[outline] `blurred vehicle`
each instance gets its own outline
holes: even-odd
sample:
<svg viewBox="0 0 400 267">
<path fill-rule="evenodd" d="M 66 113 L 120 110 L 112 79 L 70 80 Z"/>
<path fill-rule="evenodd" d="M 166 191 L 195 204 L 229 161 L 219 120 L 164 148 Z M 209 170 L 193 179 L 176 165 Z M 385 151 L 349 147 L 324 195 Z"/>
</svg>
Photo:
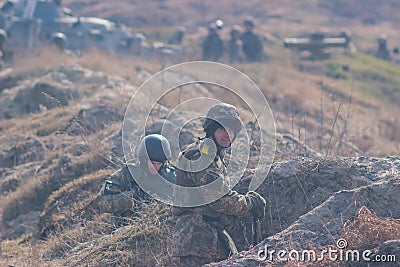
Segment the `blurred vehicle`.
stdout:
<svg viewBox="0 0 400 267">
<path fill-rule="evenodd" d="M 4 29 L 9 35 L 9 46 L 15 48 L 24 48 L 31 49 L 41 47 L 45 47 L 49 45 L 51 36 L 55 33 L 63 33 L 68 39 L 66 48 L 73 51 L 79 50 L 83 51 L 89 48 L 94 47 L 101 50 L 114 51 L 133 48 L 136 53 L 140 53 L 140 46 L 144 40 L 142 35 L 133 33 L 129 28 L 124 25 L 117 24 L 108 20 L 95 17 L 75 17 L 69 9 L 59 5 L 59 1 L 43 0 L 9 0 L 2 3 L 0 9 L 0 28 Z"/>
<path fill-rule="evenodd" d="M 317 32 L 312 34 L 308 37 L 294 38 L 284 38 L 284 47 L 301 51 L 307 51 L 311 53 L 308 59 L 316 60 L 314 59 L 324 59 L 329 57 L 330 55 L 323 50 L 330 48 L 342 47 L 343 48 L 350 48 L 350 50 L 354 50 L 353 45 L 351 41 L 351 33 L 347 31 L 340 33 L 340 35 L 336 37 L 327 37 L 325 34 Z"/>
</svg>

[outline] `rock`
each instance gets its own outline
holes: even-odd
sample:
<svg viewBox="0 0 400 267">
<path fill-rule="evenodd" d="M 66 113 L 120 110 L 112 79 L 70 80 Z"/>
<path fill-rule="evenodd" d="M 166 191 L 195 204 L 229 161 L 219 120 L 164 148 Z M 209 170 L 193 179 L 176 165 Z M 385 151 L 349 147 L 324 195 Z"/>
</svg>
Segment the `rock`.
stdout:
<svg viewBox="0 0 400 267">
<path fill-rule="evenodd" d="M 393 256 L 394 256 L 396 260 L 395 262 L 391 261 L 390 262 L 388 261 L 384 263 L 373 263 L 370 265 L 375 266 L 379 266 L 379 264 L 384 264 L 384 266 L 393 267 L 398 266 L 400 259 L 400 239 L 396 239 L 398 240 L 390 240 L 385 242 L 377 248 L 376 254 L 382 256 L 384 255 L 388 260 L 388 256 L 390 256 L 392 261 L 394 259 Z"/>
<path fill-rule="evenodd" d="M 363 186 L 370 185 L 377 181 L 388 180 L 398 177 L 400 160 L 398 157 L 389 157 L 381 159 L 366 157 L 358 158 L 333 158 L 329 159 L 317 158 L 299 158 L 289 161 L 278 162 L 273 164 L 270 172 L 263 183 L 257 190 L 270 201 L 271 208 L 268 215 L 271 220 L 268 224 L 268 235 L 274 234 L 284 229 L 298 219 L 301 215 L 305 214 L 325 201 L 334 193 L 346 189 L 354 189 Z M 242 188 L 247 188 L 242 183 Z"/>
<path fill-rule="evenodd" d="M 86 135 L 91 134 L 103 129 L 108 126 L 114 122 L 118 122 L 122 121 L 122 115 L 118 109 L 110 106 L 104 106 L 100 105 L 89 109 L 82 109 L 78 112 L 77 116 L 74 116 L 64 128 L 60 129 L 60 132 L 67 133 L 72 136 Z"/>
<path fill-rule="evenodd" d="M 168 120 L 164 120 L 160 119 L 155 122 L 150 124 L 145 130 L 146 135 L 151 134 L 168 134 L 168 136 L 171 136 L 179 139 L 179 148 L 182 150 L 184 146 L 185 146 L 194 142 L 195 140 L 193 133 L 192 133 L 186 129 L 179 129 L 172 121 Z M 177 154 L 181 151 L 173 151 L 173 154 Z M 174 145 L 172 145 L 172 147 L 177 147 Z M 171 143 L 174 140 L 170 140 Z"/>
<path fill-rule="evenodd" d="M 121 112 L 117 108 L 109 106 L 95 106 L 89 109 L 83 109 L 79 111 L 77 118 L 80 122 L 82 126 L 90 132 L 94 132 L 98 130 L 102 130 L 113 122 L 119 122 L 123 120 Z"/>
<path fill-rule="evenodd" d="M 382 181 L 374 183 L 368 186 L 361 187 L 351 190 L 343 190 L 336 193 L 323 203 L 298 219 L 286 229 L 274 235 L 269 237 L 249 251 L 242 252 L 235 256 L 227 260 L 220 263 L 211 264 L 208 266 L 257 266 L 268 263 L 263 259 L 258 258 L 258 253 L 266 248 L 270 251 L 293 249 L 301 250 L 325 246 L 335 244 L 345 223 L 356 217 L 359 207 L 364 206 L 376 213 L 380 217 L 385 217 L 400 218 L 400 200 L 398 197 L 400 193 L 400 180 L 397 178 L 387 181 Z"/>
<path fill-rule="evenodd" d="M 37 234 L 38 230 L 38 226 L 40 211 L 33 211 L 28 213 L 20 215 L 18 217 L 11 221 L 9 221 L 5 223 L 3 221 L 3 227 L 6 233 L 3 235 L 8 237 L 9 238 L 18 237 L 23 235 L 32 234 Z"/>
<path fill-rule="evenodd" d="M 44 153 L 45 149 L 43 145 L 39 140 L 28 137 L 29 138 L 16 137 L 12 137 L 5 141 L 0 152 L 0 167 L 10 167 L 30 162 L 39 161 L 44 159 Z"/>
<path fill-rule="evenodd" d="M 43 110 L 43 108 L 50 109 L 57 107 L 63 106 L 67 106 L 70 100 L 78 98 L 78 93 L 77 91 L 61 85 L 48 81 L 38 81 L 32 86 L 28 86 L 24 89 L 19 91 L 18 95 L 12 101 L 11 105 L 19 108 L 21 113 L 35 113 L 41 111 L 41 106 Z"/>
</svg>

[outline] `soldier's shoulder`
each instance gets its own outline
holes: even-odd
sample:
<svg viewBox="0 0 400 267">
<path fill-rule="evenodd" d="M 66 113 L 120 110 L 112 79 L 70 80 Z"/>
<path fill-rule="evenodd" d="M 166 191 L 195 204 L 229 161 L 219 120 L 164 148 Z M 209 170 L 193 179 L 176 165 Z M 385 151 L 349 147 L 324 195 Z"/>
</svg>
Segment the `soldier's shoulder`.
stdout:
<svg viewBox="0 0 400 267">
<path fill-rule="evenodd" d="M 192 144 L 187 146 L 184 150 L 185 151 L 182 151 L 180 156 L 190 160 L 193 159 L 195 159 L 201 155 L 200 150 L 200 146 L 198 142 Z"/>
<path fill-rule="evenodd" d="M 124 164 L 122 167 L 112 174 L 111 178 L 113 179 L 114 178 L 118 180 L 122 180 L 127 179 L 127 180 L 131 179 L 132 175 L 132 173 L 137 173 L 139 169 L 138 166 L 138 164 L 129 162 L 128 163 L 124 163 Z"/>
<path fill-rule="evenodd" d="M 118 169 L 117 173 L 125 173 L 130 171 L 128 170 L 135 170 L 137 168 L 137 164 L 136 163 L 126 162 L 128 163 L 124 163 L 122 167 L 119 169 Z"/>
</svg>

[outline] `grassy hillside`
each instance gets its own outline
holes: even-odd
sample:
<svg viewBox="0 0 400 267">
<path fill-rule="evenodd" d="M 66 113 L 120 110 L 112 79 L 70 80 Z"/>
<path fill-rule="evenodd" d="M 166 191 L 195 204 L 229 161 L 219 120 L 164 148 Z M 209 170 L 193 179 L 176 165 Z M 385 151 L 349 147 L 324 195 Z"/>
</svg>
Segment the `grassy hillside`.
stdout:
<svg viewBox="0 0 400 267">
<path fill-rule="evenodd" d="M 216 1 L 206 0 L 200 1 L 190 0 L 186 1 L 178 0 L 160 0 L 142 1 L 120 0 L 111 2 L 106 0 L 89 1 L 85 0 L 63 0 L 64 4 L 72 9 L 77 15 L 86 16 L 98 16 L 111 19 L 117 22 L 124 23 L 148 34 L 161 26 L 162 31 L 170 31 L 180 25 L 187 27 L 189 33 L 197 32 L 199 26 L 206 26 L 208 22 L 218 18 L 222 18 L 228 28 L 235 24 L 241 24 L 245 17 L 251 15 L 257 19 L 257 27 L 260 32 L 269 33 L 278 38 L 282 38 L 286 36 L 306 34 L 316 30 L 339 32 L 344 28 L 349 29 L 353 34 L 356 45 L 364 49 L 371 49 L 375 47 L 375 39 L 383 32 L 387 33 L 389 40 L 389 45 L 400 46 L 400 38 L 396 32 L 400 22 L 396 11 L 400 8 L 397 0 L 377 1 L 348 1 L 336 0 L 332 1 L 316 0 L 295 1 L 291 0 L 275 1 L 249 0 Z"/>
<path fill-rule="evenodd" d="M 92 52 L 77 58 L 65 57 L 41 52 L 27 55 L 16 54 L 13 73 L 0 77 L 0 141 L 2 145 L 0 153 L 0 217 L 2 224 L 0 231 L 1 242 L 0 265 L 31 266 L 99 266 L 110 265 L 161 266 L 174 264 L 168 256 L 173 222 L 169 208 L 162 205 L 144 207 L 141 216 L 133 219 L 132 225 L 114 232 L 109 228 L 109 215 L 96 213 L 85 208 L 99 189 L 103 180 L 122 164 L 121 142 L 119 133 L 124 112 L 131 96 L 143 80 L 164 67 L 183 60 L 175 58 L 163 62 L 159 57 L 147 58 L 135 56 L 123 58 Z M 263 1 L 259 0 L 239 1 L 197 1 L 167 0 L 149 1 L 63 0 L 77 15 L 105 17 L 128 25 L 146 34 L 149 40 L 165 41 L 178 25 L 187 26 L 187 34 L 184 43 L 187 61 L 199 59 L 199 43 L 208 21 L 221 17 L 226 25 L 221 34 L 227 40 L 231 25 L 240 23 L 249 14 L 256 18 L 257 30 L 264 38 L 266 62 L 233 65 L 255 81 L 266 97 L 274 115 L 278 133 L 283 137 L 276 141 L 278 152 L 275 161 L 288 160 L 305 154 L 300 147 L 306 146 L 327 158 L 331 156 L 376 156 L 399 155 L 400 122 L 396 115 L 400 113 L 400 65 L 377 59 L 370 55 L 376 49 L 376 39 L 382 31 L 388 34 L 389 49 L 400 43 L 398 33 L 400 4 L 395 0 L 381 1 L 329 1 L 317 0 L 295 1 Z M 318 61 L 306 61 L 302 55 L 283 48 L 282 37 L 309 34 L 317 30 L 334 34 L 341 32 L 344 28 L 349 29 L 358 51 L 353 53 L 342 49 L 330 50 L 331 58 Z M 72 92 L 62 103 L 42 94 L 34 95 L 39 86 Z M 224 96 L 217 88 L 207 87 L 209 93 L 215 96 Z M 169 98 L 170 105 L 177 100 Z"/>
</svg>

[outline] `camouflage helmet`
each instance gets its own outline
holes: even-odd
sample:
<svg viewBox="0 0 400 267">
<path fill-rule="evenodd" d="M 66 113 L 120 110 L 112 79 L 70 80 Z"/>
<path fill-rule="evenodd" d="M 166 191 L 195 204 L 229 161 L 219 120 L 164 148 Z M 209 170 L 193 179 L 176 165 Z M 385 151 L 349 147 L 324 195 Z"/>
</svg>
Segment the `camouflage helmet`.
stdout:
<svg viewBox="0 0 400 267">
<path fill-rule="evenodd" d="M 186 33 L 186 28 L 184 26 L 180 26 L 177 28 L 177 32 L 184 33 Z"/>
<path fill-rule="evenodd" d="M 53 34 L 52 33 L 51 40 L 51 44 L 53 44 L 57 46 L 60 50 L 64 50 L 66 46 L 67 41 L 67 37 L 62 33 L 61 32 L 57 32 Z"/>
<path fill-rule="evenodd" d="M 242 127 L 238 111 L 235 106 L 225 103 L 219 103 L 210 108 L 203 123 L 203 128 L 209 137 L 214 133 L 216 129 L 223 126 L 231 128 L 234 131 L 235 135 L 240 131 Z"/>
<path fill-rule="evenodd" d="M 240 32 L 240 26 L 238 25 L 234 25 L 231 30 L 230 35 L 233 36 L 236 34 L 239 34 Z"/>
<path fill-rule="evenodd" d="M 208 26 L 208 30 L 211 31 L 216 31 L 217 29 L 217 25 L 213 22 L 214 23 L 210 23 Z"/>
<path fill-rule="evenodd" d="M 377 40 L 378 43 L 381 44 L 386 44 L 387 40 L 387 35 L 385 34 L 381 34 Z"/>
<path fill-rule="evenodd" d="M 170 145 L 167 139 L 163 136 L 159 134 L 151 134 L 144 137 L 141 141 L 138 151 L 138 156 L 140 163 L 144 164 L 148 160 L 158 162 L 164 162 L 171 157 L 171 150 Z"/>
<path fill-rule="evenodd" d="M 252 27 L 254 27 L 254 18 L 249 16 L 250 17 L 248 17 L 245 19 L 243 24 L 244 26 L 249 25 Z"/>
<path fill-rule="evenodd" d="M 0 44 L 2 44 L 6 42 L 8 37 L 8 36 L 7 32 L 2 29 L 0 29 Z"/>
</svg>

